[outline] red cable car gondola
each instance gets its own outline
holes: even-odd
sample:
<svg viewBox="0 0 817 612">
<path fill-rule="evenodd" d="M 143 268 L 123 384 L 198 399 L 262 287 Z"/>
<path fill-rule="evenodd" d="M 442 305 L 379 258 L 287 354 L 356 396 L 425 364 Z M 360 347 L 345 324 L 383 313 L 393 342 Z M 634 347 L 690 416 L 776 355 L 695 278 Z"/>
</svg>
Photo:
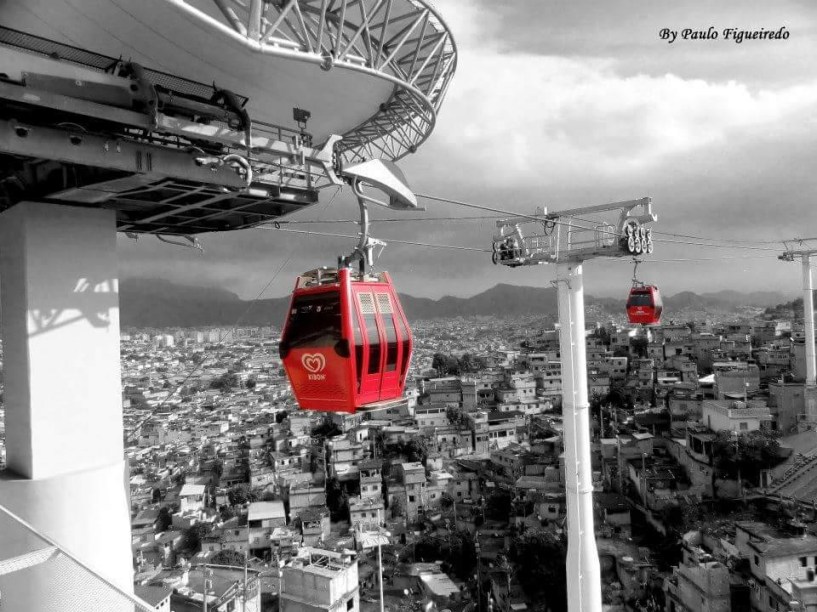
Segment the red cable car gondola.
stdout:
<svg viewBox="0 0 817 612">
<path fill-rule="evenodd" d="M 306 273 L 297 280 L 279 349 L 280 354 L 298 404 L 304 409 L 340 412 L 352 412 L 372 404 L 402 398 L 412 351 L 412 337 L 408 323 L 388 273 L 384 272 L 376 275 L 356 274 L 350 268 L 332 269 L 323 268 Z"/>
<path fill-rule="evenodd" d="M 634 285 L 631 289 L 629 295 L 626 305 L 628 319 L 631 324 L 654 325 L 660 323 L 663 306 L 659 290 L 656 286 L 650 285 L 642 285 L 638 286 Z"/>
<path fill-rule="evenodd" d="M 340 258 L 338 268 L 321 268 L 301 275 L 296 282 L 279 347 L 279 353 L 297 401 L 301 409 L 350 413 L 377 405 L 384 405 L 402 398 L 412 351 L 412 335 L 396 291 L 387 272 L 374 273 L 366 270 L 372 266 L 374 246 L 386 244 L 369 237 L 367 202 L 398 209 L 417 208 L 416 199 L 398 168 L 389 162 L 371 160 L 344 170 L 360 205 L 360 241 L 350 256 Z M 381 190 L 389 196 L 388 204 L 364 195 L 360 186 L 364 182 Z M 352 262 L 359 262 L 359 271 L 352 270 Z"/>
<path fill-rule="evenodd" d="M 637 279 L 637 270 L 640 260 L 634 258 L 633 284 L 628 297 L 626 308 L 628 319 L 631 324 L 648 325 L 654 325 L 659 324 L 663 308 L 663 305 L 659 289 L 653 285 L 647 285 Z"/>
</svg>

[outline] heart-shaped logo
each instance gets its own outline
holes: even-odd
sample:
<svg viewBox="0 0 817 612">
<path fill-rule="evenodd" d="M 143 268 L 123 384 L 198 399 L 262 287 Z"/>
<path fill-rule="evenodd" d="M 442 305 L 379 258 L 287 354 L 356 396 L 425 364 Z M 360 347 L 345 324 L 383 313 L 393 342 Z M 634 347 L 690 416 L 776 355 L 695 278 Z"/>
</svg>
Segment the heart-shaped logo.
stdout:
<svg viewBox="0 0 817 612">
<path fill-rule="evenodd" d="M 319 353 L 314 354 L 303 354 L 301 358 L 302 364 L 306 370 L 312 373 L 318 373 L 325 369 L 325 357 Z"/>
</svg>

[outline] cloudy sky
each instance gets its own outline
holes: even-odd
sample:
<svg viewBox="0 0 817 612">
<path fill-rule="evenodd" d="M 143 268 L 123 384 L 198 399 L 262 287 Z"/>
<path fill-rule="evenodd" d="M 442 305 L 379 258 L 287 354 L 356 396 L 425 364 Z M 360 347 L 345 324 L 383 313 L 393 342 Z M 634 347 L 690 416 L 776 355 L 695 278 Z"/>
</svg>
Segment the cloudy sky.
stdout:
<svg viewBox="0 0 817 612">
<path fill-rule="evenodd" d="M 459 52 L 457 72 L 431 138 L 401 165 L 414 190 L 530 214 L 542 204 L 552 210 L 651 196 L 659 219 L 656 231 L 753 242 L 758 250 L 709 248 L 673 242 L 657 244 L 652 263 L 641 267 L 642 278 L 659 284 L 665 291 L 776 290 L 793 295 L 799 287 L 799 266 L 776 261 L 773 240 L 817 235 L 817 61 L 817 5 L 809 0 L 692 2 L 536 0 L 435 0 L 434 4 L 455 34 Z M 206 253 L 120 237 L 121 277 L 161 277 L 184 283 L 218 286 L 252 299 L 278 274 L 263 296 L 284 296 L 291 288 L 296 273 L 321 265 L 332 265 L 337 254 L 351 250 L 354 240 L 297 236 L 252 229 L 241 233 L 203 236 Z M 391 270 L 401 290 L 418 296 L 473 295 L 499 282 L 546 286 L 556 273 L 550 266 L 513 269 L 492 266 L 488 254 L 390 245 L 379 260 L 378 267 Z M 412 222 L 375 226 L 376 237 L 489 248 L 494 228 L 492 221 Z M 623 261 L 593 261 L 585 266 L 587 293 L 623 297 L 633 270 Z M 333 189 L 322 194 L 321 203 L 294 219 L 352 219 L 357 209 L 348 194 L 331 199 Z M 723 39 L 723 28 L 779 30 L 783 26 L 791 34 L 787 40 L 732 42 Z M 660 40 L 661 28 L 705 30 L 711 26 L 722 33 L 718 40 Z M 471 216 L 475 211 L 428 201 L 425 216 Z M 332 232 L 355 233 L 353 224 L 307 227 Z M 398 213 L 374 211 L 374 216 L 393 217 Z"/>
</svg>

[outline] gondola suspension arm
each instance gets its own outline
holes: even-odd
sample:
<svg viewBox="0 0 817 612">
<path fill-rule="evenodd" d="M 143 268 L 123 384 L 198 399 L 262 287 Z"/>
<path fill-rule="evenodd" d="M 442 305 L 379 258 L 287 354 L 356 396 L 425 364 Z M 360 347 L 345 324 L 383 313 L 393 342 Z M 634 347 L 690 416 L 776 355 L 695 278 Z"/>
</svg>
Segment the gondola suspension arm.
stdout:
<svg viewBox="0 0 817 612">
<path fill-rule="evenodd" d="M 349 267 L 353 262 L 358 261 L 360 268 L 360 273 L 365 274 L 367 266 L 370 269 L 373 265 L 373 250 L 375 246 L 386 247 L 386 242 L 373 238 L 369 234 L 370 223 L 367 203 L 383 204 L 379 201 L 365 194 L 362 189 L 359 178 L 352 181 L 352 190 L 357 198 L 360 211 L 360 219 L 359 223 L 360 227 L 359 242 L 350 255 L 339 258 L 339 267 Z"/>
</svg>

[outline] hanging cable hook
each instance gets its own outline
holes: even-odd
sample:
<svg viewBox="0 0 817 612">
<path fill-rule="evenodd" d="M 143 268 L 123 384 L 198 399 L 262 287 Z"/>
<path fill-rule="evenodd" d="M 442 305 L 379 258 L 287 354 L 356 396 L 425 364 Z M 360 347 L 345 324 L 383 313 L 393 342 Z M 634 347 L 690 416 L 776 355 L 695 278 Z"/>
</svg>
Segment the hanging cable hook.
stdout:
<svg viewBox="0 0 817 612">
<path fill-rule="evenodd" d="M 633 279 L 632 277 L 633 286 L 642 286 L 645 284 L 638 280 L 637 274 L 637 270 L 639 265 L 643 261 L 636 258 L 633 258 L 634 267 L 633 272 Z"/>
<path fill-rule="evenodd" d="M 361 275 L 365 275 L 367 267 L 370 268 L 373 266 L 373 250 L 375 246 L 385 247 L 386 243 L 380 240 L 373 238 L 369 235 L 370 223 L 367 203 L 370 202 L 378 204 L 379 202 L 364 193 L 361 188 L 360 181 L 356 179 L 352 183 L 352 189 L 357 198 L 360 210 L 360 219 L 359 223 L 360 229 L 359 240 L 357 245 L 350 255 L 339 258 L 339 267 L 349 267 L 353 261 L 358 261 Z"/>
</svg>

